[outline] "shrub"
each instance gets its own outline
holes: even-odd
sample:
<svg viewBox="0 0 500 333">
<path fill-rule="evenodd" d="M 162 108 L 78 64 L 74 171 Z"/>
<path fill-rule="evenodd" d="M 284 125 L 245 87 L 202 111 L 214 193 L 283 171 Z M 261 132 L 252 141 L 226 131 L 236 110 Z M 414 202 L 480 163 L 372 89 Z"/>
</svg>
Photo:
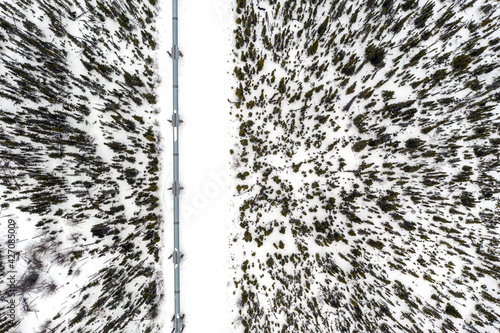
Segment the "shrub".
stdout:
<svg viewBox="0 0 500 333">
<path fill-rule="evenodd" d="M 138 76 L 134 74 L 131 74 L 126 71 L 125 70 L 123 75 L 126 83 L 126 84 L 132 87 L 134 86 L 143 87 L 144 85 L 144 84 Z"/>
<path fill-rule="evenodd" d="M 469 55 L 457 55 L 452 61 L 452 66 L 455 71 L 461 72 L 467 69 L 469 65 L 472 61 L 472 57 Z"/>
<path fill-rule="evenodd" d="M 476 203 L 476 201 L 474 197 L 470 192 L 465 191 L 461 194 L 460 198 L 460 202 L 466 207 L 472 208 L 475 207 Z"/>
<path fill-rule="evenodd" d="M 394 97 L 395 92 L 393 91 L 389 91 L 383 90 L 385 91 L 382 91 L 381 95 L 384 101 L 384 102 L 394 98 L 393 95 Z"/>
<path fill-rule="evenodd" d="M 359 59 L 356 55 L 351 55 L 351 56 L 348 62 L 345 66 L 342 67 L 341 72 L 343 74 L 348 76 L 352 76 L 355 72 L 356 68 L 356 65 Z"/>
<path fill-rule="evenodd" d="M 236 1 L 237 7 L 237 12 L 239 15 L 246 6 L 246 0 L 238 0 Z"/>
<path fill-rule="evenodd" d="M 418 1 L 416 0 L 405 0 L 402 5 L 402 9 L 403 11 L 407 11 L 414 8 L 418 6 Z"/>
<path fill-rule="evenodd" d="M 346 91 L 346 95 L 351 94 L 355 91 L 356 83 L 355 81 L 351 86 L 348 87 Z"/>
<path fill-rule="evenodd" d="M 365 57 L 367 61 L 368 61 L 374 66 L 378 68 L 381 68 L 385 66 L 384 60 L 386 51 L 381 47 L 377 47 L 373 44 L 371 44 L 366 48 L 365 53 Z"/>
<path fill-rule="evenodd" d="M 317 51 L 319 44 L 319 39 L 318 39 L 308 48 L 307 53 L 307 55 L 310 56 L 314 55 Z"/>
<path fill-rule="evenodd" d="M 372 239 L 369 239 L 367 242 L 367 244 L 379 250 L 381 250 L 384 246 L 384 244 L 380 241 L 376 241 Z"/>
<path fill-rule="evenodd" d="M 477 91 L 481 89 L 482 85 L 477 78 L 472 79 L 474 80 L 470 80 L 468 81 L 464 84 L 465 88 L 468 88 L 474 91 Z"/>
<path fill-rule="evenodd" d="M 319 27 L 317 32 L 320 37 L 323 35 L 327 28 L 328 27 L 329 17 L 327 17 Z"/>
<path fill-rule="evenodd" d="M 361 152 L 366 146 L 368 142 L 368 140 L 362 140 L 357 142 L 352 146 L 352 150 L 356 152 Z"/>
<path fill-rule="evenodd" d="M 451 305 L 452 304 L 447 303 L 445 310 L 445 313 L 456 318 L 460 318 L 461 320 L 462 316 L 461 315 L 456 308 Z"/>
<path fill-rule="evenodd" d="M 419 16 L 415 19 L 415 27 L 418 28 L 424 28 L 427 20 L 433 15 L 434 2 L 428 1 L 421 10 L 421 12 Z"/>
<path fill-rule="evenodd" d="M 412 139 L 408 139 L 405 143 L 406 148 L 409 149 L 416 149 L 420 147 L 420 146 L 425 142 L 417 138 L 410 138 Z"/>
</svg>

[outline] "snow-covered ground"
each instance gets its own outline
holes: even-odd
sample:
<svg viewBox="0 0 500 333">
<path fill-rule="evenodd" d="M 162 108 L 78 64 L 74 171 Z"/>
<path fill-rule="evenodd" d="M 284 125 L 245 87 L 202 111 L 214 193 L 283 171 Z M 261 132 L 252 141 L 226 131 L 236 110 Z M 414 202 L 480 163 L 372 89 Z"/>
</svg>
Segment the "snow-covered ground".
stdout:
<svg viewBox="0 0 500 333">
<path fill-rule="evenodd" d="M 498 332 L 500 319 L 498 236 L 500 209 L 499 155 L 500 139 L 499 4 L 483 0 L 465 2 L 400 0 L 378 1 L 179 0 L 180 90 L 181 200 L 181 310 L 185 315 L 185 332 L 453 332 Z M 174 300 L 172 253 L 173 236 L 171 183 L 172 179 L 172 65 L 167 53 L 171 47 L 171 1 L 85 0 L 0 0 L 0 248 L 6 249 L 9 218 L 18 223 L 15 267 L 0 268 L 0 332 L 147 332 L 171 332 Z M 8 296 L 4 271 L 16 269 L 17 295 Z M 17 323 L 8 323 L 4 315 L 9 299 L 17 301 Z"/>
<path fill-rule="evenodd" d="M 184 332 L 230 332 L 232 301 L 228 286 L 231 278 L 229 271 L 230 206 L 230 164 L 229 105 L 227 99 L 231 92 L 232 76 L 228 73 L 231 48 L 231 25 L 234 20 L 231 10 L 231 3 L 223 0 L 210 1 L 196 0 L 187 2 L 181 1 L 179 5 L 179 46 L 183 55 L 179 63 L 179 111 L 183 122 L 180 132 L 180 181 L 184 189 L 181 193 L 181 213 L 180 217 L 181 251 L 185 254 L 181 266 L 181 309 L 186 315 Z M 165 60 L 159 62 L 162 81 L 160 89 L 161 124 L 163 136 L 163 195 L 165 230 L 164 272 L 166 276 L 164 318 L 166 318 L 163 332 L 170 332 L 172 328 L 168 321 L 173 313 L 173 264 L 166 260 L 172 249 L 173 236 L 172 213 L 172 196 L 170 192 L 172 156 L 172 130 L 169 121 L 172 111 L 172 64 L 167 52 L 172 46 L 171 27 L 171 5 L 169 1 L 162 5 L 159 23 L 159 56 Z"/>
<path fill-rule="evenodd" d="M 234 74 L 238 81 L 234 93 L 235 122 L 239 122 L 239 143 L 233 156 L 239 161 L 237 190 L 241 195 L 233 199 L 239 210 L 240 239 L 237 246 L 246 257 L 236 255 L 234 292 L 241 296 L 239 304 L 241 331 L 254 332 L 498 332 L 498 296 L 498 231 L 494 220 L 498 213 L 500 188 L 490 172 L 498 169 L 498 99 L 490 97 L 498 88 L 498 7 L 482 1 L 460 3 L 453 1 L 278 1 L 237 1 L 237 26 L 235 30 Z"/>
<path fill-rule="evenodd" d="M 158 295 L 162 285 L 157 252 L 158 247 L 157 162 L 154 129 L 156 86 L 153 56 L 156 44 L 153 38 L 156 9 L 154 1 L 144 1 L 140 8 L 130 7 L 131 1 L 87 1 L 57 2 L 49 0 L 21 1 L 0 1 L 0 19 L 2 27 L 0 34 L 0 164 L 0 248 L 5 251 L 8 219 L 13 218 L 17 223 L 18 242 L 14 249 L 20 253 L 13 262 L 16 272 L 14 293 L 7 293 L 4 271 L 0 268 L 0 332 L 72 332 L 111 331 L 124 332 L 159 331 L 154 320 Z M 15 302 L 16 314 L 14 321 L 8 321 L 4 315 L 8 302 Z"/>
</svg>

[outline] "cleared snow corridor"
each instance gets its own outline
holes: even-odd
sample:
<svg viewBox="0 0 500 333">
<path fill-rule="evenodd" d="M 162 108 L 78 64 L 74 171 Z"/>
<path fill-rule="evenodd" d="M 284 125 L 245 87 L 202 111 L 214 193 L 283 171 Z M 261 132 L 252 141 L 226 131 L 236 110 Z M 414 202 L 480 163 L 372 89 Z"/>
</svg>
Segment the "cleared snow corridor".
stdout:
<svg viewBox="0 0 500 333">
<path fill-rule="evenodd" d="M 185 326 L 184 332 L 231 332 L 231 303 L 228 286 L 231 276 L 229 269 L 229 201 L 230 197 L 229 156 L 230 143 L 229 128 L 229 104 L 227 100 L 231 93 L 231 77 L 228 73 L 230 66 L 228 62 L 231 53 L 230 26 L 234 20 L 229 2 L 219 0 L 213 1 L 179 1 L 178 17 L 179 49 L 183 56 L 179 60 L 179 114 L 183 122 L 178 129 L 180 184 L 184 189 L 180 192 L 180 251 L 184 256 L 181 262 L 180 313 L 185 315 L 183 322 Z M 163 141 L 162 168 L 162 199 L 164 210 L 163 236 L 164 240 L 163 263 L 165 276 L 163 317 L 165 321 L 164 332 L 171 332 L 174 324 L 169 322 L 174 312 L 174 265 L 167 259 L 174 250 L 172 191 L 167 189 L 172 186 L 172 125 L 167 121 L 172 119 L 172 61 L 167 52 L 171 52 L 172 42 L 172 1 L 165 1 L 162 6 L 158 28 L 160 47 L 158 52 L 161 79 L 160 98 L 160 115 Z"/>
</svg>

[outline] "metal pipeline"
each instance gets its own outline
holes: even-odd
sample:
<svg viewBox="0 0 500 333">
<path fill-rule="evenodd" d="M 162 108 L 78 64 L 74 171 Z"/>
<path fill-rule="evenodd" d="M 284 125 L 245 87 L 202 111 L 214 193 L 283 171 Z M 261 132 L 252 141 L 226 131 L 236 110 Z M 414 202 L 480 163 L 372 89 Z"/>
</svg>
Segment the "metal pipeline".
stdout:
<svg viewBox="0 0 500 333">
<path fill-rule="evenodd" d="M 183 329 L 182 319 L 180 311 L 180 260 L 181 256 L 180 252 L 179 235 L 179 196 L 180 192 L 179 173 L 179 126 L 180 124 L 178 98 L 178 62 L 179 58 L 178 35 L 178 0 L 172 0 L 172 27 L 173 34 L 172 36 L 173 44 L 171 52 L 173 63 L 173 112 L 172 116 L 173 136 L 173 182 L 172 187 L 174 207 L 174 250 L 173 254 L 174 272 L 174 298 L 175 302 L 174 325 L 174 333 L 180 333 Z"/>
</svg>

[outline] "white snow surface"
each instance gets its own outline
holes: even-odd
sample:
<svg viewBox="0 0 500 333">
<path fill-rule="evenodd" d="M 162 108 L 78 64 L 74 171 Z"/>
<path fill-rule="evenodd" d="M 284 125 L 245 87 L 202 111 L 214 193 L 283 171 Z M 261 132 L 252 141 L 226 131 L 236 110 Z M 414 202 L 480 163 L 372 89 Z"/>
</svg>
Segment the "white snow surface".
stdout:
<svg viewBox="0 0 500 333">
<path fill-rule="evenodd" d="M 231 25 L 234 20 L 231 10 L 231 3 L 223 0 L 207 1 L 195 0 L 179 3 L 179 47 L 183 55 L 179 62 L 179 113 L 183 122 L 179 133 L 180 155 L 180 181 L 183 188 L 180 198 L 180 250 L 185 255 L 181 263 L 181 312 L 185 314 L 185 332 L 231 332 L 231 310 L 235 302 L 228 286 L 232 277 L 229 265 L 230 259 L 229 248 L 231 207 L 229 207 L 231 182 L 229 149 L 231 145 L 228 97 L 231 93 L 232 76 L 228 73 L 231 48 Z M 163 314 L 165 321 L 163 332 L 171 332 L 173 326 L 168 323 L 174 312 L 173 285 L 173 264 L 167 259 L 173 249 L 173 203 L 170 188 L 172 180 L 172 130 L 170 122 L 172 111 L 172 62 L 167 53 L 172 45 L 171 2 L 164 2 L 158 22 L 159 44 L 159 70 L 162 81 L 159 90 L 160 122 L 163 134 L 162 189 L 162 202 L 164 206 L 164 268 L 165 280 Z"/>
</svg>

